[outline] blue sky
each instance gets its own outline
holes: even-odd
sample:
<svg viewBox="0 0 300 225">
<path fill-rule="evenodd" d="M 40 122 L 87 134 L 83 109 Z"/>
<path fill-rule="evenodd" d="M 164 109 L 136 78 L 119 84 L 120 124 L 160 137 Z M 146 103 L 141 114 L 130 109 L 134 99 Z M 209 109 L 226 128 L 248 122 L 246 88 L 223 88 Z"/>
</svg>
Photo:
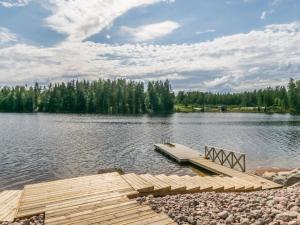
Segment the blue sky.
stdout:
<svg viewBox="0 0 300 225">
<path fill-rule="evenodd" d="M 170 79 L 175 89 L 221 91 L 240 91 L 286 84 L 290 76 L 300 80 L 300 0 L 138 0 L 14 0 L 0 0 L 0 85 L 31 84 L 36 81 L 43 83 L 63 81 L 73 79 L 124 78 L 144 81 L 162 79 Z"/>
</svg>

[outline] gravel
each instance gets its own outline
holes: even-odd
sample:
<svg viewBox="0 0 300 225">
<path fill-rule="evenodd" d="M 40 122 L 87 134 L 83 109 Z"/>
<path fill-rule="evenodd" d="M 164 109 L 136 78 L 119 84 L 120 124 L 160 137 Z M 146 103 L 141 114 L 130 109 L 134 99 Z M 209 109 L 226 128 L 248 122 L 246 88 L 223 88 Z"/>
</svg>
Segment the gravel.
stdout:
<svg viewBox="0 0 300 225">
<path fill-rule="evenodd" d="M 29 218 L 19 219 L 18 219 L 13 222 L 3 222 L 1 223 L 0 221 L 0 225 L 43 225 L 44 223 L 44 214 L 41 214 L 37 216 L 33 216 Z"/>
<path fill-rule="evenodd" d="M 272 225 L 300 225 L 300 183 L 299 183 L 290 187 L 279 189 L 254 192 L 220 193 L 211 192 L 192 194 L 187 194 L 159 197 L 154 198 L 153 196 L 143 197 L 136 198 L 142 204 L 147 204 L 151 206 L 151 208 L 157 212 L 163 212 L 179 224 L 206 225 L 206 224 L 217 225 L 225 224 L 248 225 L 263 225 L 267 224 Z"/>
</svg>

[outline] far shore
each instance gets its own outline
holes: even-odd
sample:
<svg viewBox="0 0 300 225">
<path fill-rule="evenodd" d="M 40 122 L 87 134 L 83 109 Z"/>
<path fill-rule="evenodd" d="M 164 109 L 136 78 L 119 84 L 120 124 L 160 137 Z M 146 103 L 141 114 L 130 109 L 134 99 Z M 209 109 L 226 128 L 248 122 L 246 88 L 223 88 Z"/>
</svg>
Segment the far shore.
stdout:
<svg viewBox="0 0 300 225">
<path fill-rule="evenodd" d="M 174 111 L 180 113 L 189 113 L 196 112 L 203 113 L 201 112 L 217 113 L 221 112 L 226 113 L 226 112 L 231 113 L 260 113 L 271 114 L 275 113 L 282 114 L 292 114 L 287 110 L 282 110 L 281 108 L 275 107 L 252 107 L 232 106 L 221 106 L 223 105 L 217 106 L 203 106 L 183 105 L 175 105 L 175 107 Z"/>
</svg>

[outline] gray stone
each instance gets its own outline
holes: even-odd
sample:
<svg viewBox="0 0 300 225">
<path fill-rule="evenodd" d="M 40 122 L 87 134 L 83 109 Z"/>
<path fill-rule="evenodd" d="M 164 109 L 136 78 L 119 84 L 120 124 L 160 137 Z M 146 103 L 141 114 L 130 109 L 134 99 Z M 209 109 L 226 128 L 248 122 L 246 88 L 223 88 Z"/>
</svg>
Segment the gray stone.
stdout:
<svg viewBox="0 0 300 225">
<path fill-rule="evenodd" d="M 300 207 L 296 206 L 294 206 L 290 208 L 290 211 L 292 211 L 300 213 Z"/>
<path fill-rule="evenodd" d="M 241 221 L 241 225 L 249 225 L 250 223 L 249 219 L 247 218 L 243 218 Z"/>
<path fill-rule="evenodd" d="M 226 219 L 228 217 L 229 213 L 227 211 L 223 211 L 219 213 L 218 212 L 218 216 L 222 219 Z"/>
<path fill-rule="evenodd" d="M 259 219 L 255 221 L 254 224 L 257 225 L 263 225 L 264 223 L 263 219 Z"/>
<path fill-rule="evenodd" d="M 284 185 L 285 185 L 286 181 L 287 181 L 287 177 L 283 176 L 278 176 L 280 175 L 276 176 L 273 178 L 273 181 L 279 184 Z"/>
<path fill-rule="evenodd" d="M 277 214 L 275 218 L 279 220 L 281 220 L 285 222 L 288 222 L 292 220 L 297 218 L 297 212 L 295 212 L 289 211 L 291 212 L 286 212 L 278 214 Z"/>
<path fill-rule="evenodd" d="M 300 182 L 300 173 L 296 173 L 298 174 L 293 174 L 288 177 L 287 178 L 286 185 L 289 186 L 293 185 L 299 182 Z"/>
<path fill-rule="evenodd" d="M 234 216 L 232 214 L 228 216 L 225 221 L 227 224 L 232 224 L 234 221 Z"/>
</svg>

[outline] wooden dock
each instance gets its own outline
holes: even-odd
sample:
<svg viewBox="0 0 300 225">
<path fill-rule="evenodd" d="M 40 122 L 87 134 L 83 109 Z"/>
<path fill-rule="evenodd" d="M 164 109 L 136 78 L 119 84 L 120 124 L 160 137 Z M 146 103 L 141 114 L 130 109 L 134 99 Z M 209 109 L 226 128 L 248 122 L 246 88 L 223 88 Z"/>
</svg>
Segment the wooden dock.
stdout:
<svg viewBox="0 0 300 225">
<path fill-rule="evenodd" d="M 200 153 L 190 148 L 180 144 L 176 143 L 171 143 L 173 144 L 155 144 L 155 149 L 168 156 L 175 160 L 179 163 L 183 163 L 190 162 L 190 159 L 193 158 L 198 158 L 200 155 Z"/>
<path fill-rule="evenodd" d="M 197 151 L 190 148 L 177 143 L 167 143 L 165 144 L 155 144 L 155 149 L 160 152 L 174 159 L 179 163 L 189 163 L 197 167 L 205 169 L 216 174 L 242 180 L 246 182 L 250 182 L 257 187 L 261 187 L 262 189 L 266 189 L 279 188 L 283 186 L 273 182 L 258 176 L 252 175 L 246 173 L 214 162 L 203 156 Z M 226 161 L 230 161 L 228 164 L 232 166 L 239 165 L 239 161 L 240 157 L 233 156 L 233 152 L 229 152 L 229 154 L 225 155 L 224 150 L 220 148 L 220 151 L 215 153 L 213 158 L 219 160 L 223 165 Z M 240 168 L 244 169 L 246 165 L 241 165 Z M 226 156 L 230 156 L 231 162 Z M 217 148 L 210 147 L 215 151 Z M 243 163 L 245 163 L 245 158 L 243 158 Z M 242 153 L 237 153 L 240 154 L 244 156 Z M 210 154 L 210 151 L 207 152 Z"/>
<path fill-rule="evenodd" d="M 200 177 L 187 175 L 183 176 L 159 174 L 139 174 L 131 173 L 122 175 L 116 172 L 72 178 L 48 182 L 26 185 L 23 190 L 15 191 L 4 191 L 0 193 L 0 221 L 12 221 L 17 218 L 29 217 L 41 214 L 45 214 L 45 225 L 63 225 L 116 224 L 133 224 L 137 225 L 144 224 L 176 224 L 167 215 L 154 212 L 149 206 L 140 204 L 133 198 L 148 195 L 161 196 L 173 194 L 178 194 L 204 192 L 233 192 L 254 191 L 266 189 L 278 188 L 282 186 L 275 183 L 264 179 L 260 177 L 251 175 L 220 165 L 205 158 L 196 151 L 179 144 L 165 145 L 156 145 L 157 149 L 173 158 L 180 163 L 189 163 L 204 168 L 221 175 Z"/>
<path fill-rule="evenodd" d="M 24 190 L 16 191 L 5 191 L 0 194 L 0 203 L 1 221 L 12 221 L 17 218 L 23 218 L 41 214 L 45 214 L 45 225 L 78 224 L 78 225 L 101 224 L 175 224 L 167 215 L 154 212 L 149 206 L 140 204 L 133 198 L 146 195 L 163 196 L 165 195 L 204 192 L 229 192 L 254 191 L 265 189 L 274 188 L 271 182 L 262 183 L 256 178 L 248 175 L 232 177 L 210 176 L 203 177 L 197 176 L 183 176 L 158 174 L 160 175 L 146 174 L 137 175 L 133 173 L 121 175 L 117 173 L 105 173 L 107 174 L 94 175 L 54 181 L 28 185 L 24 186 Z"/>
</svg>

